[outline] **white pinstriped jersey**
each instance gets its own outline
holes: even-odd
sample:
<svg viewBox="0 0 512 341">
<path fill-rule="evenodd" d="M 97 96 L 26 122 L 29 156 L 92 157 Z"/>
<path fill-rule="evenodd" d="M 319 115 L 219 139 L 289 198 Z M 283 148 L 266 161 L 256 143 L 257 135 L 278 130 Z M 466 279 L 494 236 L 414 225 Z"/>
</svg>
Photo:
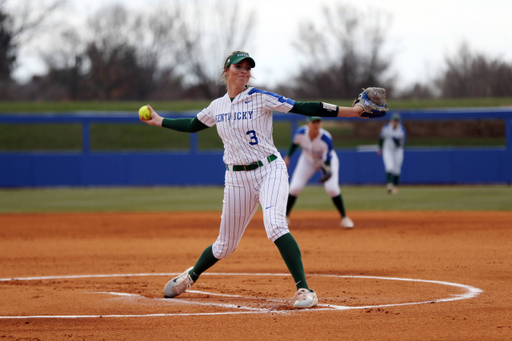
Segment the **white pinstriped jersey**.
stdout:
<svg viewBox="0 0 512 341">
<path fill-rule="evenodd" d="M 294 105 L 295 101 L 270 92 L 264 91 L 250 86 L 231 101 L 228 93 L 222 97 L 215 100 L 196 116 L 202 123 L 210 127 L 216 124 L 218 133 L 224 143 L 224 153 L 223 160 L 225 164 L 234 165 L 245 165 L 265 158 L 272 154 L 279 154 L 274 144 L 272 135 L 273 129 L 272 111 L 289 112 Z"/>
<path fill-rule="evenodd" d="M 305 125 L 300 127 L 296 132 L 293 139 L 293 142 L 301 147 L 302 151 L 302 155 L 316 166 L 319 167 L 321 163 L 324 163 L 331 160 L 333 153 L 333 148 L 332 137 L 330 133 L 322 128 L 320 128 L 319 134 L 312 141 L 309 136 L 309 126 Z"/>
</svg>

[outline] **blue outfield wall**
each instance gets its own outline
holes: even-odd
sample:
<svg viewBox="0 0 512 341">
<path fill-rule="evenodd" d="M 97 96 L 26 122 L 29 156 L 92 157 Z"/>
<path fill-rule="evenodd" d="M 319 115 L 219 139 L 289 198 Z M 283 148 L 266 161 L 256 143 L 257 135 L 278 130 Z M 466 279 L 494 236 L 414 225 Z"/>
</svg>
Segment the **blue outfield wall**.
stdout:
<svg viewBox="0 0 512 341">
<path fill-rule="evenodd" d="M 90 186 L 138 186 L 193 185 L 223 185 L 225 168 L 221 152 L 214 153 L 199 153 L 194 155 L 182 153 L 94 153 L 87 155 L 76 153 L 54 153 L 0 154 L 0 187 Z M 511 153 L 503 149 L 466 149 L 464 150 L 406 150 L 401 179 L 402 184 L 487 184 L 512 183 L 512 174 Z M 365 152 L 349 150 L 337 150 L 340 161 L 339 184 L 355 185 L 384 184 L 385 177 L 382 159 L 374 152 Z M 293 173 L 298 155 L 293 156 L 289 174 Z M 319 172 L 309 181 L 314 184 L 319 179 Z"/>
<path fill-rule="evenodd" d="M 83 150 L 79 152 L 0 152 L 0 187 L 94 186 L 156 186 L 179 185 L 223 185 L 224 181 L 225 166 L 222 161 L 222 152 L 202 152 L 197 150 L 197 134 L 189 134 L 191 148 L 190 152 L 94 152 L 89 150 L 89 124 L 93 122 L 141 123 L 132 115 L 85 115 L 81 114 L 59 115 L 14 115 L 0 115 L 0 123 L 47 123 L 80 122 L 83 126 Z M 406 148 L 402 170 L 401 183 L 406 184 L 512 184 L 512 108 L 487 109 L 420 111 L 400 111 L 401 116 L 406 120 L 459 119 L 503 119 L 506 126 L 506 145 L 501 148 Z M 353 185 L 384 184 L 385 177 L 382 159 L 374 150 L 343 149 L 337 151 L 340 161 L 340 184 Z M 305 117 L 289 114 L 274 116 L 274 120 L 291 121 L 293 131 Z M 295 153 L 291 161 L 290 174 L 293 172 L 299 153 Z M 320 175 L 318 172 L 309 183 L 316 183 Z M 281 150 L 282 155 L 287 151 Z"/>
</svg>

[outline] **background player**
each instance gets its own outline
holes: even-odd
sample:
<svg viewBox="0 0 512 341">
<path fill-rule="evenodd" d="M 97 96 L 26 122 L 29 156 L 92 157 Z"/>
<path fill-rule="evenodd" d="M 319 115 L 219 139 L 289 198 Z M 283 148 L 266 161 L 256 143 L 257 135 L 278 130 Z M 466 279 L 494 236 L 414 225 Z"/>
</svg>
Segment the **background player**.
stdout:
<svg viewBox="0 0 512 341">
<path fill-rule="evenodd" d="M 316 293 L 308 287 L 298 244 L 290 233 L 286 221 L 286 202 L 289 189 L 287 168 L 273 142 L 272 133 L 272 111 L 290 112 L 309 116 L 340 117 L 368 117 L 362 115 L 386 115 L 387 107 L 381 106 L 375 107 L 373 102 L 367 99 L 350 107 L 342 107 L 320 102 L 297 102 L 272 93 L 248 86 L 252 70 L 255 66 L 255 62 L 246 52 L 235 51 L 224 61 L 221 81 L 227 85 L 227 93 L 222 97 L 215 100 L 194 118 L 170 119 L 162 118 L 149 106 L 151 113 L 151 119 L 147 120 L 141 117 L 141 121 L 151 125 L 160 126 L 184 132 L 197 132 L 215 125 L 225 147 L 223 160 L 226 165 L 224 196 L 219 235 L 214 243 L 205 249 L 194 266 L 168 282 L 164 289 L 164 297 L 171 298 L 180 295 L 196 282 L 200 275 L 221 259 L 225 258 L 236 249 L 245 230 L 260 204 L 262 208 L 265 228 L 268 237 L 277 247 L 295 282 L 297 290 L 294 299 L 293 307 L 304 308 L 315 306 L 318 301 Z M 367 108 L 367 103 L 374 106 Z"/>
<path fill-rule="evenodd" d="M 339 161 L 336 153 L 333 149 L 332 137 L 326 130 L 321 127 L 321 117 L 312 116 L 307 119 L 307 125 L 299 128 L 295 133 L 288 154 L 284 159 L 287 166 L 289 166 L 290 158 L 297 148 L 301 146 L 302 152 L 292 177 L 290 187 L 286 212 L 287 222 L 289 223 L 289 216 L 298 196 L 304 187 L 311 178 L 318 170 L 322 170 L 323 174 L 321 179 L 327 192 L 340 214 L 341 218 L 340 226 L 347 228 L 353 228 L 354 224 L 350 218 L 346 215 L 345 209 L 338 182 L 339 168 Z"/>
<path fill-rule="evenodd" d="M 397 194 L 400 175 L 404 157 L 404 145 L 406 141 L 406 131 L 400 122 L 401 118 L 398 113 L 394 113 L 391 117 L 391 119 L 389 123 L 382 127 L 380 134 L 378 154 L 382 156 L 385 168 L 387 185 L 386 186 L 388 193 L 393 194 Z"/>
</svg>

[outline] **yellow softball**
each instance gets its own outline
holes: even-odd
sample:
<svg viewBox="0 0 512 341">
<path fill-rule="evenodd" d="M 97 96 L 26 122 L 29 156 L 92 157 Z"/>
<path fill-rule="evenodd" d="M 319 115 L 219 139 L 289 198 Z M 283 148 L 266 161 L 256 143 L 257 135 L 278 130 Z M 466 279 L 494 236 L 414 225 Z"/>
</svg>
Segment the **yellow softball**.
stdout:
<svg viewBox="0 0 512 341">
<path fill-rule="evenodd" d="M 139 117 L 144 119 L 146 120 L 150 120 L 151 118 L 151 112 L 146 104 L 139 109 Z"/>
</svg>

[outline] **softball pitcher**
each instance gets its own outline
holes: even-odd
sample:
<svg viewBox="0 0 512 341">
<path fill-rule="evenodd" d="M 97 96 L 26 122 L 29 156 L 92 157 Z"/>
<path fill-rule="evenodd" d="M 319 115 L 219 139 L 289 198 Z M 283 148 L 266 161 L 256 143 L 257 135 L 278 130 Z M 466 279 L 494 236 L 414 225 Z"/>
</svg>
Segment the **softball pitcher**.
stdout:
<svg viewBox="0 0 512 341">
<path fill-rule="evenodd" d="M 217 131 L 224 144 L 225 184 L 223 204 L 219 234 L 216 241 L 205 249 L 195 264 L 180 275 L 170 280 L 164 288 L 164 297 L 173 298 L 183 293 L 194 284 L 202 273 L 233 252 L 239 243 L 246 228 L 260 204 L 262 208 L 267 236 L 277 247 L 295 282 L 297 291 L 294 298 L 293 307 L 306 308 L 315 306 L 318 301 L 316 293 L 308 287 L 298 244 L 289 231 L 286 221 L 286 204 L 289 187 L 287 168 L 273 142 L 272 133 L 272 111 L 291 112 L 308 116 L 343 117 L 380 117 L 386 114 L 387 108 L 379 106 L 365 106 L 357 103 L 352 107 L 342 107 L 320 102 L 298 102 L 248 85 L 255 62 L 246 52 L 235 51 L 224 61 L 221 81 L 226 84 L 227 92 L 224 96 L 215 100 L 194 118 L 170 119 L 162 118 L 148 105 L 151 112 L 151 119 L 139 118 L 145 123 L 184 132 L 197 132 L 216 125 Z"/>
<path fill-rule="evenodd" d="M 406 141 L 406 131 L 400 122 L 401 118 L 398 113 L 394 113 L 391 118 L 390 122 L 383 127 L 382 128 L 380 133 L 378 154 L 382 156 L 386 174 L 386 187 L 389 194 L 397 194 L 400 175 L 404 157 L 404 145 Z"/>
<path fill-rule="evenodd" d="M 323 174 L 320 181 L 324 186 L 327 193 L 331 198 L 341 217 L 340 227 L 349 228 L 353 228 L 354 224 L 350 218 L 346 215 L 345 209 L 338 182 L 339 170 L 339 160 L 336 153 L 333 148 L 332 138 L 329 132 L 321 127 L 321 117 L 312 116 L 307 119 L 307 125 L 299 128 L 295 133 L 288 154 L 284 159 L 287 166 L 289 166 L 290 158 L 297 148 L 301 147 L 302 151 L 291 180 L 286 213 L 288 223 L 290 222 L 289 216 L 298 196 L 306 184 L 317 171 L 321 170 Z"/>
</svg>

